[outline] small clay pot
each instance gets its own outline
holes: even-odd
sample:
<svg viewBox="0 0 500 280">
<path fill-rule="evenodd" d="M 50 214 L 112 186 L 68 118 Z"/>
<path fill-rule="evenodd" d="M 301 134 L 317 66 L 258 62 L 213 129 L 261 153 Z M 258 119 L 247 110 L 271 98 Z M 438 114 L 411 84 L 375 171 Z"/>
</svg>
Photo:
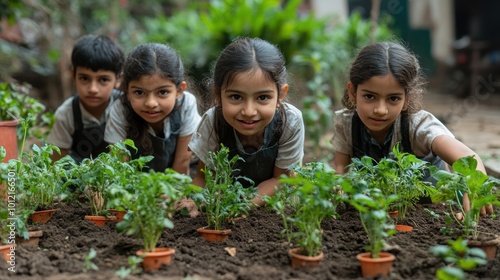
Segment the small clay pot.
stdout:
<svg viewBox="0 0 500 280">
<path fill-rule="evenodd" d="M 316 256 L 309 256 L 301 254 L 302 249 L 300 248 L 289 249 L 288 254 L 291 260 L 291 264 L 292 268 L 307 267 L 311 268 L 314 267 L 318 266 L 320 262 L 324 257 L 324 256 L 323 252 L 320 252 L 320 254 Z"/>
<path fill-rule="evenodd" d="M 7 262 L 11 261 L 11 257 L 12 255 L 14 258 L 15 261 L 15 252 L 16 243 L 12 243 L 14 244 L 10 244 L 2 245 L 0 247 L 0 256 Z M 13 255 L 11 253 L 13 251 L 14 251 Z"/>
<path fill-rule="evenodd" d="M 412 226 L 404 225 L 395 225 L 395 229 L 399 232 L 408 232 L 413 231 L 413 227 Z"/>
<path fill-rule="evenodd" d="M 362 277 L 369 277 L 373 278 L 379 276 L 388 276 L 392 270 L 392 266 L 394 259 L 395 261 L 395 256 L 392 254 L 384 252 L 379 253 L 379 258 L 372 258 L 370 252 L 365 252 L 367 253 L 362 253 L 357 255 L 356 257 L 359 262 L 361 266 Z"/>
<path fill-rule="evenodd" d="M 39 230 L 39 231 L 28 231 L 29 239 L 24 239 L 23 237 L 17 236 L 16 237 L 16 243 L 30 246 L 34 246 L 34 247 L 38 246 L 40 238 L 43 236 L 43 231 Z"/>
<path fill-rule="evenodd" d="M 468 240 L 467 243 L 468 246 L 482 249 L 485 253 L 488 259 L 490 260 L 495 259 L 497 251 L 497 248 L 500 243 L 500 236 L 494 235 L 496 234 L 491 234 L 491 239 L 482 241 L 476 240 Z"/>
<path fill-rule="evenodd" d="M 160 265 L 166 264 L 166 265 L 170 264 L 172 259 L 172 255 L 175 253 L 175 249 L 171 248 L 155 248 L 155 252 L 146 252 L 143 250 L 137 250 L 136 255 L 143 258 L 143 268 L 145 272 L 150 271 L 157 270 L 162 266 Z"/>
<path fill-rule="evenodd" d="M 102 216 L 95 216 L 87 215 L 83 218 L 86 220 L 88 220 L 92 222 L 98 226 L 103 226 L 108 222 L 117 220 L 117 217 L 115 216 L 108 216 L 110 217 Z"/>
<path fill-rule="evenodd" d="M 124 210 L 120 210 L 110 209 L 109 212 L 115 216 L 117 217 L 116 222 L 120 222 L 124 220 L 123 219 L 125 215 L 127 212 Z"/>
<path fill-rule="evenodd" d="M 32 222 L 35 223 L 45 224 L 46 223 L 50 220 L 57 210 L 58 209 L 48 209 L 50 210 L 35 211 L 30 217 Z"/>
<path fill-rule="evenodd" d="M 398 218 L 398 210 L 394 210 L 396 211 L 389 211 L 389 216 L 393 218 Z"/>
<path fill-rule="evenodd" d="M 230 233 L 231 233 L 231 229 L 218 230 L 214 230 L 208 229 L 205 227 L 201 227 L 203 228 L 198 228 L 197 230 L 201 235 L 204 238 L 208 241 L 213 242 L 221 242 L 227 240 Z"/>
</svg>

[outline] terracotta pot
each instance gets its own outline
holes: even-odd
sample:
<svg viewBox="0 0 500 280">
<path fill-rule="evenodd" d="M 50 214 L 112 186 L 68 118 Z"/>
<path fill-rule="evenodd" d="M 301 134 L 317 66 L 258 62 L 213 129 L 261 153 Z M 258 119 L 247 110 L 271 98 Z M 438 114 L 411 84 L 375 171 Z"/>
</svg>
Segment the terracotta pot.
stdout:
<svg viewBox="0 0 500 280">
<path fill-rule="evenodd" d="M 227 240 L 229 235 L 232 231 L 230 229 L 220 230 L 214 230 L 208 229 L 205 227 L 201 227 L 203 228 L 198 228 L 197 230 L 201 235 L 204 238 L 208 241 L 213 242 L 221 242 Z"/>
<path fill-rule="evenodd" d="M 15 253 L 16 242 L 12 244 L 1 245 L 0 248 L 0 254 L 5 261 L 7 262 L 11 261 L 11 255 L 15 258 L 15 257 L 16 256 L 11 254 L 11 253 L 13 250 L 15 255 Z"/>
<path fill-rule="evenodd" d="M 145 272 L 149 271 L 158 270 L 161 265 L 165 264 L 167 265 L 171 263 L 172 256 L 175 252 L 175 249 L 171 248 L 155 248 L 155 252 L 144 252 L 144 250 L 137 250 L 136 255 L 143 258 L 143 268 Z"/>
<path fill-rule="evenodd" d="M 45 224 L 46 223 L 50 220 L 57 210 L 58 209 L 48 209 L 50 210 L 35 211 L 30 217 L 32 222 L 35 223 Z"/>
<path fill-rule="evenodd" d="M 468 246 L 482 249 L 486 254 L 487 258 L 487 259 L 491 260 L 496 258 L 497 248 L 500 243 L 500 236 L 494 235 L 492 233 L 492 239 L 483 241 L 475 240 L 468 240 L 467 243 Z"/>
<path fill-rule="evenodd" d="M 104 226 L 107 222 L 112 221 L 116 221 L 118 217 L 114 216 L 108 216 L 110 217 L 102 216 L 95 216 L 87 215 L 83 218 L 86 220 L 88 220 L 92 222 L 98 226 Z"/>
<path fill-rule="evenodd" d="M 17 127 L 20 121 L 17 118 L 16 120 L 4 121 L 0 121 L 0 135 L 3 135 L 0 138 L 0 146 L 3 146 L 6 150 L 6 156 L 2 162 L 6 162 L 11 159 L 18 159 L 17 142 Z"/>
<path fill-rule="evenodd" d="M 357 260 L 360 262 L 362 275 L 363 277 L 367 277 L 388 276 L 392 269 L 392 264 L 396 257 L 392 254 L 383 252 L 379 253 L 379 258 L 372 258 L 370 252 L 365 253 L 361 253 L 356 256 Z"/>
<path fill-rule="evenodd" d="M 0 146 L 4 147 L 6 151 L 6 155 L 2 162 L 7 162 L 11 159 L 18 159 L 17 146 L 17 127 L 20 121 L 17 118 L 16 120 L 0 121 Z M 4 197 L 4 201 L 9 200 L 6 194 L 5 181 L 0 186 L 0 197 Z"/>
<path fill-rule="evenodd" d="M 115 215 L 117 219 L 116 218 L 116 222 L 120 222 L 124 220 L 123 219 L 124 216 L 127 212 L 124 210 L 120 210 L 110 209 L 109 212 L 114 215 Z"/>
<path fill-rule="evenodd" d="M 396 211 L 389 211 L 389 216 L 393 218 L 398 218 L 398 210 L 394 210 Z"/>
<path fill-rule="evenodd" d="M 289 249 L 288 254 L 291 260 L 291 264 L 292 268 L 307 267 L 316 267 L 324 257 L 324 256 L 323 252 L 320 252 L 320 254 L 316 256 L 308 256 L 301 254 L 300 253 L 302 249 L 300 248 Z"/>
<path fill-rule="evenodd" d="M 38 246 L 40 239 L 43 235 L 43 231 L 39 230 L 39 231 L 28 231 L 29 239 L 25 239 L 19 236 L 16 236 L 16 243 L 20 244 L 24 244 L 30 246 L 34 246 L 34 247 Z"/>
<path fill-rule="evenodd" d="M 395 225 L 395 229 L 399 232 L 409 232 L 413 230 L 413 227 L 412 226 L 404 225 Z"/>
</svg>

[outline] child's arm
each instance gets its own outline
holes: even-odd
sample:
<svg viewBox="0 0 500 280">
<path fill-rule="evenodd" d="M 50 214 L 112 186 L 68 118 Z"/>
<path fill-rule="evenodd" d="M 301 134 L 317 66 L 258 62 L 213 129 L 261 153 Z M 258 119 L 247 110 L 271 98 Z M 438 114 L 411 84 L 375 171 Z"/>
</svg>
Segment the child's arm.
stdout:
<svg viewBox="0 0 500 280">
<path fill-rule="evenodd" d="M 333 167 L 337 174 L 343 174 L 347 171 L 345 169 L 347 165 L 349 165 L 351 162 L 351 157 L 347 154 L 342 153 L 337 151 L 334 155 L 333 166 Z"/>
<path fill-rule="evenodd" d="M 182 174 L 186 174 L 189 175 L 189 166 L 191 158 L 192 152 L 188 149 L 188 145 L 191 139 L 191 135 L 183 137 L 178 137 L 176 145 L 175 157 L 173 162 L 172 169 Z"/>
<path fill-rule="evenodd" d="M 273 177 L 260 183 L 257 187 L 257 196 L 253 199 L 253 203 L 254 203 L 259 206 L 262 206 L 266 203 L 260 198 L 267 195 L 268 196 L 273 196 L 275 193 L 275 186 L 278 187 L 280 186 L 280 176 L 285 173 L 288 177 L 292 175 L 292 171 L 285 169 L 280 168 L 275 166 L 274 168 Z"/>
<path fill-rule="evenodd" d="M 201 170 L 205 168 L 205 164 L 200 160 L 198 164 L 198 167 L 195 175 L 192 181 L 192 184 L 200 187 L 204 187 L 205 185 L 205 175 L 203 171 Z"/>
<path fill-rule="evenodd" d="M 57 152 L 53 152 L 53 153 L 50 158 L 51 158 L 52 162 L 54 162 L 69 154 L 69 150 L 67 149 L 61 149 L 60 147 L 60 154 Z"/>
<path fill-rule="evenodd" d="M 479 156 L 474 151 L 464 144 L 458 140 L 449 136 L 443 135 L 435 138 L 432 144 L 432 150 L 434 154 L 438 156 L 450 165 L 451 165 L 457 160 L 463 157 L 473 155 L 477 161 L 477 169 L 486 174 L 486 171 L 483 163 Z M 470 205 L 467 194 L 464 194 L 463 199 L 463 203 L 464 209 L 467 213 L 470 209 Z M 481 214 L 493 213 L 493 208 L 491 205 L 481 210 Z"/>
</svg>

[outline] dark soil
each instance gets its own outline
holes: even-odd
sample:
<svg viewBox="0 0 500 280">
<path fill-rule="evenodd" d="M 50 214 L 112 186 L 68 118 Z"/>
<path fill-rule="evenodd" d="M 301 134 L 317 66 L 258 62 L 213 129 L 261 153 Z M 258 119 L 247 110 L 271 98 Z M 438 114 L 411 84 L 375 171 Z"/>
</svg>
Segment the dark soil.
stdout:
<svg viewBox="0 0 500 280">
<path fill-rule="evenodd" d="M 159 242 L 159 247 L 174 247 L 176 252 L 170 265 L 161 267 L 158 271 L 130 276 L 126 279 L 227 279 L 254 280 L 277 279 L 362 279 L 359 264 L 356 258 L 357 254 L 364 251 L 364 246 L 367 240 L 360 223 L 358 213 L 352 209 L 341 207 L 339 218 L 325 220 L 323 224 L 324 232 L 323 250 L 325 257 L 317 268 L 291 268 L 287 251 L 291 248 L 279 234 L 282 229 L 281 219 L 266 207 L 252 211 L 248 217 L 237 221 L 233 227 L 229 240 L 221 243 L 210 243 L 201 238 L 196 229 L 205 225 L 204 216 L 192 218 L 178 214 L 174 217 L 175 229 L 165 231 Z M 102 228 L 82 219 L 89 209 L 84 206 L 62 205 L 52 219 L 45 225 L 31 225 L 31 229 L 43 230 L 43 235 L 37 248 L 21 243 L 16 251 L 16 274 L 9 272 L 3 263 L 0 273 L 0 279 L 93 279 L 119 279 L 114 273 L 122 266 L 128 266 L 127 257 L 133 255 L 143 245 L 139 239 L 115 232 L 115 223 L 109 223 Z M 446 208 L 442 205 L 417 205 L 417 209 L 410 212 L 406 224 L 414 226 L 414 231 L 406 233 L 398 233 L 389 239 L 390 252 L 396 255 L 393 272 L 387 279 L 434 279 L 435 271 L 446 264 L 429 253 L 429 248 L 438 244 L 445 244 L 446 240 L 458 237 L 455 235 L 443 235 L 440 230 L 447 225 L 444 221 Z M 469 279 L 500 279 L 500 255 L 487 264 L 467 273 Z M 91 247 L 98 252 L 93 262 L 99 267 L 98 271 L 83 272 L 84 256 L 89 253 Z M 496 233 L 500 231 L 500 220 L 492 217 L 482 217 L 481 224 Z M 233 258 L 225 251 L 225 247 L 236 247 L 236 254 Z M 434 211 L 440 217 L 432 217 L 425 208 Z"/>
</svg>

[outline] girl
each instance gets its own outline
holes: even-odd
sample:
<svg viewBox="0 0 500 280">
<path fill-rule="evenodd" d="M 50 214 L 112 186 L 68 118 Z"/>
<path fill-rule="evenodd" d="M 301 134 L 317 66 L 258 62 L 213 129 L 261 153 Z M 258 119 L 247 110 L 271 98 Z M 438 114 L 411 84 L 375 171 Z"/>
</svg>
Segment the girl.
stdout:
<svg viewBox="0 0 500 280">
<path fill-rule="evenodd" d="M 303 157 L 304 133 L 304 127 L 301 112 L 294 106 L 284 101 L 288 91 L 285 62 L 283 55 L 275 46 L 266 41 L 256 38 L 241 38 L 234 41 L 223 50 L 219 57 L 213 70 L 213 79 L 210 86 L 216 104 L 204 114 L 199 126 L 190 143 L 189 147 L 200 160 L 197 172 L 193 180 L 193 184 L 203 187 L 205 183 L 204 174 L 202 170 L 209 151 L 217 151 L 222 143 L 231 150 L 230 156 L 237 154 L 244 158 L 245 162 L 239 161 L 236 168 L 240 170 L 239 175 L 252 179 L 258 190 L 258 194 L 253 201 L 258 205 L 264 204 L 260 197 L 266 195 L 274 195 L 274 186 L 279 186 L 279 177 L 283 174 L 291 175 L 289 169 L 292 165 L 300 163 Z"/>
<path fill-rule="evenodd" d="M 147 155 L 154 155 L 153 161 L 149 162 L 148 167 L 156 171 L 163 171 L 167 168 L 171 168 L 180 173 L 189 174 L 189 166 L 191 158 L 191 152 L 186 148 L 201 118 L 197 110 L 197 103 L 194 95 L 186 91 L 187 84 L 184 78 L 184 69 L 182 61 L 176 52 L 169 46 L 157 43 L 146 43 L 133 49 L 125 61 L 122 79 L 122 89 L 124 93 L 111 108 L 109 122 L 105 131 L 105 142 L 114 143 L 129 138 L 135 141 L 138 152 L 132 151 L 132 158 Z"/>
<path fill-rule="evenodd" d="M 339 173 L 346 173 L 345 169 L 353 157 L 360 158 L 365 155 L 373 158 L 377 161 L 388 155 L 396 143 L 400 142 L 403 150 L 444 169 L 460 158 L 473 154 L 478 161 L 478 169 L 485 173 L 485 168 L 479 156 L 463 143 L 454 138 L 453 134 L 434 116 L 429 112 L 422 110 L 423 80 L 417 58 L 400 44 L 388 42 L 382 42 L 369 45 L 363 48 L 352 63 L 346 88 L 341 102 L 346 108 L 335 112 L 333 136 L 331 142 L 335 151 L 333 165 L 335 170 Z M 464 208 L 468 208 L 468 199 L 465 194 L 463 200 Z M 492 213 L 492 207 L 487 207 L 488 213 Z"/>
</svg>

